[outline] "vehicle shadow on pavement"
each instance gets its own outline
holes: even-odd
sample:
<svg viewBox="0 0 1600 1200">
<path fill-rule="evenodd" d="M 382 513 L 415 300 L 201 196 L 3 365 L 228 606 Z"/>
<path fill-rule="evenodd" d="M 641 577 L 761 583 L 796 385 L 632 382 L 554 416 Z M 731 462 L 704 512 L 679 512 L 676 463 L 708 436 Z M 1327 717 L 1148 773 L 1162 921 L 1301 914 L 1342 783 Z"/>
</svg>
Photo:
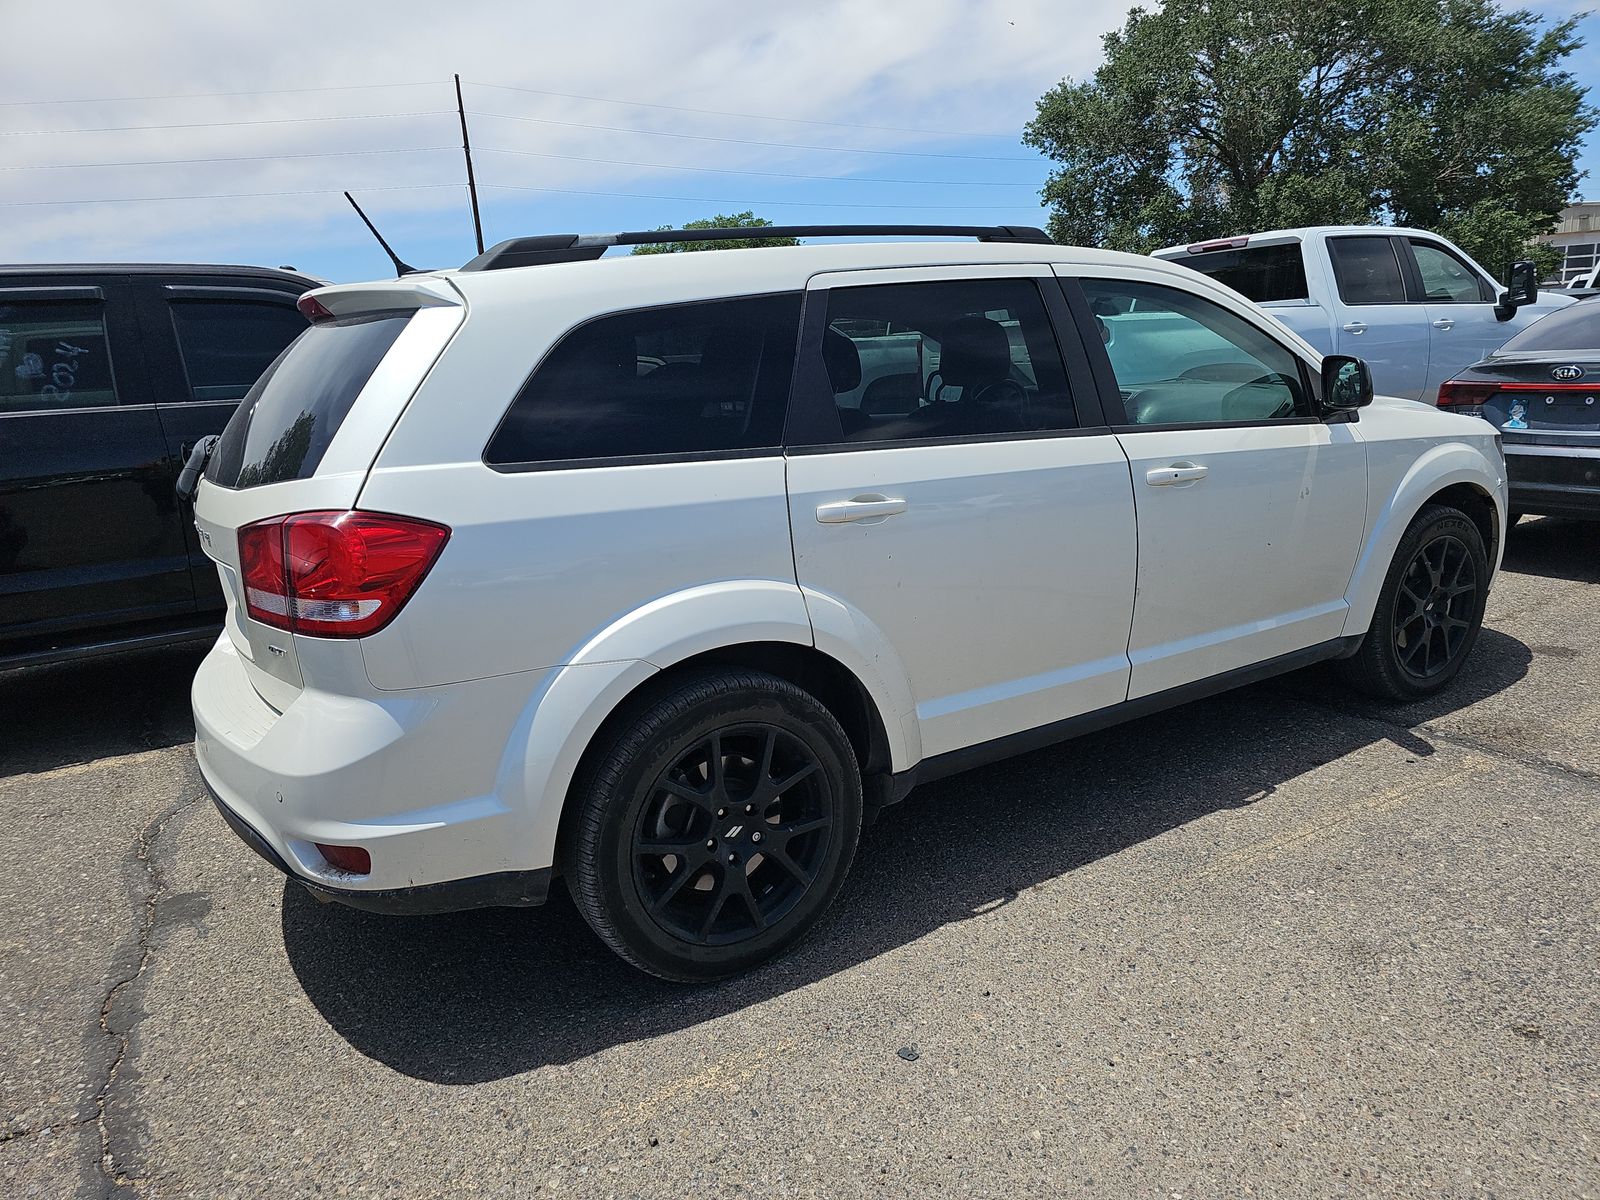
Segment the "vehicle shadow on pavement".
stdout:
<svg viewBox="0 0 1600 1200">
<path fill-rule="evenodd" d="M 181 744 L 194 739 L 189 687 L 209 644 L 137 652 L 62 666 L 31 669 L 0 676 L 0 778 Z"/>
<path fill-rule="evenodd" d="M 1600 521 L 1585 521 L 1547 517 L 1543 518 L 1525 518 L 1511 530 L 1506 545 L 1503 564 L 1506 570 L 1523 574 L 1590 583 L 1600 582 Z"/>
<path fill-rule="evenodd" d="M 1214 812 L 1254 804 L 1291 779 L 1376 741 L 1391 740 L 1418 757 L 1433 751 L 1415 726 L 1495 694 L 1525 676 L 1533 656 L 1526 645 L 1503 633 L 1485 629 L 1468 668 L 1444 697 L 1398 710 L 1345 698 L 1320 670 L 1241 690 L 921 788 L 865 832 L 852 874 L 836 906 L 813 936 L 788 957 L 739 979 L 698 987 L 664 984 L 634 971 L 597 942 L 559 884 L 544 909 L 483 911 L 424 918 L 387 917 L 315 902 L 298 885 L 285 884 L 281 920 L 288 958 L 309 1000 L 356 1050 L 412 1077 L 443 1083 L 476 1083 L 581 1059 L 612 1046 L 659 1036 L 750 1007 L 890 952 L 950 923 L 982 918 L 1024 891 Z"/>
</svg>

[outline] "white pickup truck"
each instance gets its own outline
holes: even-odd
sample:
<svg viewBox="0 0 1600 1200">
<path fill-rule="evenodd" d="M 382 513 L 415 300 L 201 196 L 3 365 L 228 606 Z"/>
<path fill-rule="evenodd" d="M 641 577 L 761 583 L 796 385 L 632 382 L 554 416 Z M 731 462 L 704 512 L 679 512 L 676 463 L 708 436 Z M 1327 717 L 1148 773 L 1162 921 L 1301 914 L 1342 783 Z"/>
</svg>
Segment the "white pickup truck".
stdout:
<svg viewBox="0 0 1600 1200">
<path fill-rule="evenodd" d="M 1503 291 L 1480 265 L 1444 238 L 1416 229 L 1368 226 L 1327 226 L 1265 232 L 1158 250 L 1153 256 L 1191 267 L 1247 296 L 1322 352 L 1359 356 L 1369 364 L 1376 389 L 1386 395 L 1435 402 L 1440 384 L 1491 353 L 1522 328 L 1573 299 L 1524 284 L 1514 294 Z"/>
</svg>

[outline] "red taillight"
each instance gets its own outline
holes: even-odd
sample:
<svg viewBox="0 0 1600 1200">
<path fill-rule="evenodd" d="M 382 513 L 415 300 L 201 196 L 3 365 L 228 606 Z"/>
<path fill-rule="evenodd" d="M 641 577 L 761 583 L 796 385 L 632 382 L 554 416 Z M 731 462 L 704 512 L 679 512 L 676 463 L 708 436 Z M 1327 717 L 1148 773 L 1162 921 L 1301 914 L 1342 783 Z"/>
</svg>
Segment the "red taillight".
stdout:
<svg viewBox="0 0 1600 1200">
<path fill-rule="evenodd" d="M 308 294 L 304 294 L 297 300 L 296 305 L 300 312 L 311 322 L 318 323 L 335 319 L 335 314 L 316 298 Z"/>
<path fill-rule="evenodd" d="M 353 874 L 366 875 L 371 874 L 371 859 L 368 850 L 358 846 L 344 846 L 314 843 L 316 848 L 331 867 Z"/>
<path fill-rule="evenodd" d="M 1451 380 L 1440 384 L 1436 404 L 1441 408 L 1479 411 L 1484 403 L 1504 388 L 1502 384 L 1494 383 L 1469 382 Z"/>
<path fill-rule="evenodd" d="M 1250 240 L 1248 236 L 1228 237 L 1190 244 L 1186 248 L 1186 252 L 1192 254 L 1202 253 L 1224 249 L 1241 249 L 1247 246 Z"/>
<path fill-rule="evenodd" d="M 361 637 L 377 632 L 393 619 L 433 565 L 451 533 L 447 527 L 409 517 L 350 511 L 293 514 L 252 524 L 239 529 L 240 567 L 248 614 L 257 621 L 301 634 L 329 637 Z"/>
</svg>

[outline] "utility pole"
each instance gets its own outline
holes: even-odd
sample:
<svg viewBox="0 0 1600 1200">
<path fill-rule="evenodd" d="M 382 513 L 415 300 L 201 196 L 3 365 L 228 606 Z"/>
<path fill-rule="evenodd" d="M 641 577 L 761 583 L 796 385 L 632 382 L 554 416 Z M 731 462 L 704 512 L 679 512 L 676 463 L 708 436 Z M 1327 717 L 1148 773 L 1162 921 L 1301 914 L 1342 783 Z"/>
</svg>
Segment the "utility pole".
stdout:
<svg viewBox="0 0 1600 1200">
<path fill-rule="evenodd" d="M 454 78 L 470 201 L 471 205 L 477 251 L 481 255 L 485 249 L 467 124 L 463 101 L 460 75 L 456 73 Z"/>
</svg>

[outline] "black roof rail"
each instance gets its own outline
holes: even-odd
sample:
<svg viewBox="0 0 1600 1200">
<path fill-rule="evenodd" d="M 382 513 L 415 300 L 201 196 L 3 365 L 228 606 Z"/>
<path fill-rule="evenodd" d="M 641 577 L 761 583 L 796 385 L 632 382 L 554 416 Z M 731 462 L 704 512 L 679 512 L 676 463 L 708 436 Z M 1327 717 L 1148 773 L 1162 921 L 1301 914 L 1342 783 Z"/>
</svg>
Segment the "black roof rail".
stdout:
<svg viewBox="0 0 1600 1200">
<path fill-rule="evenodd" d="M 610 247 L 697 241 L 707 242 L 756 238 L 851 237 L 897 236 L 970 237 L 988 243 L 1054 244 L 1052 238 L 1040 228 L 1020 226 L 866 225 L 725 227 L 701 229 L 670 229 L 602 234 L 552 234 L 509 239 L 497 244 L 464 265 L 462 271 L 483 271 L 599 258 Z"/>
</svg>

